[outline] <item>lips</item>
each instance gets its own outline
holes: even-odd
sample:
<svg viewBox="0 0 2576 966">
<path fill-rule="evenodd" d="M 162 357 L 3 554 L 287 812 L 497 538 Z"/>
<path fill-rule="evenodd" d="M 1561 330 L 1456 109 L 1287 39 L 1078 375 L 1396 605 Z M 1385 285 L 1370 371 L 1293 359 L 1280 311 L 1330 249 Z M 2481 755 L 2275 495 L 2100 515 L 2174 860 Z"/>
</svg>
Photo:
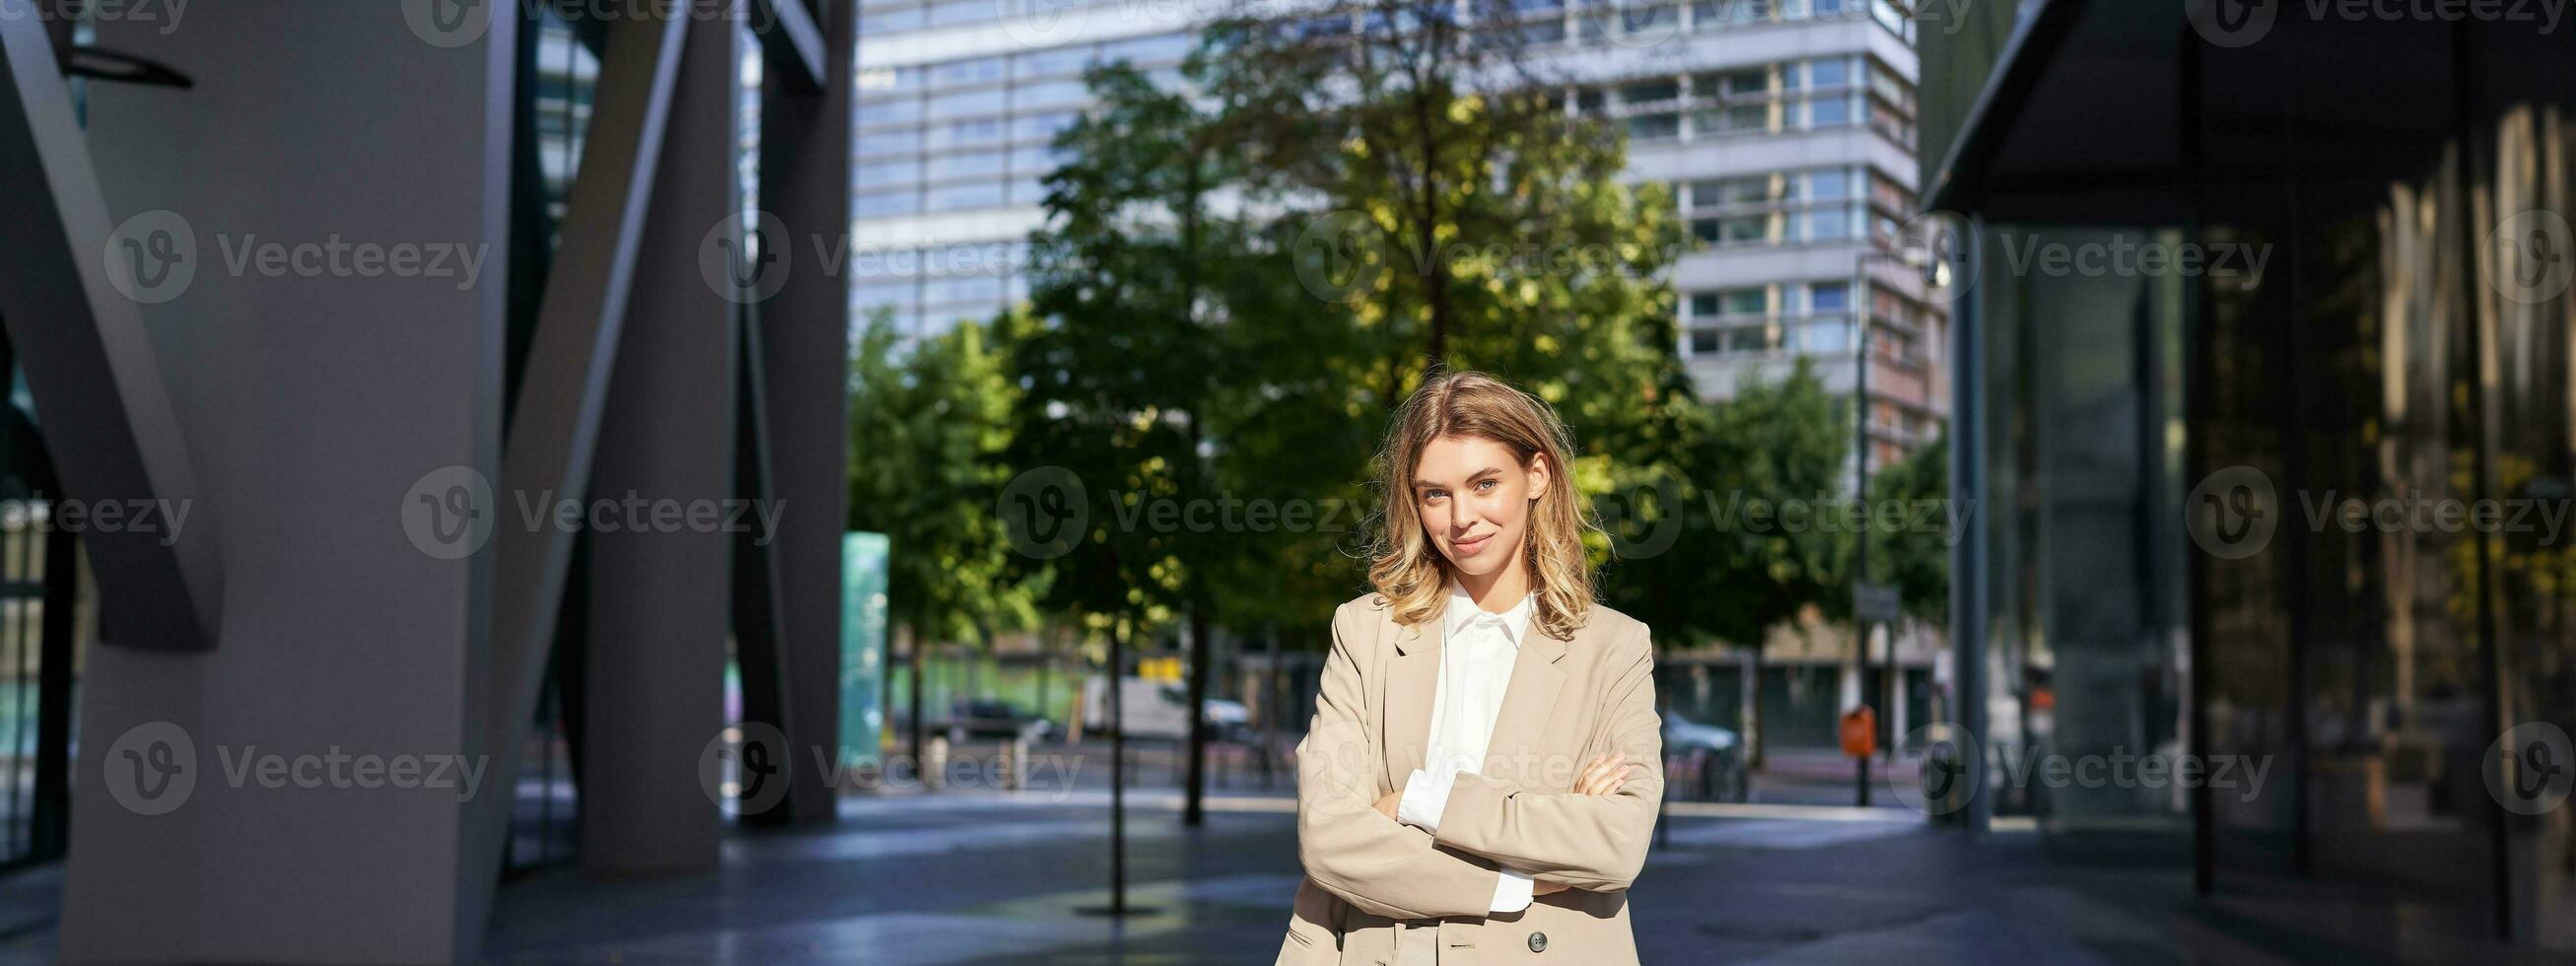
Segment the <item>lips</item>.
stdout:
<svg viewBox="0 0 2576 966">
<path fill-rule="evenodd" d="M 1469 541 L 1459 541 L 1452 544 L 1453 551 L 1462 556 L 1474 554 L 1481 551 L 1492 540 L 1492 534 Z"/>
</svg>

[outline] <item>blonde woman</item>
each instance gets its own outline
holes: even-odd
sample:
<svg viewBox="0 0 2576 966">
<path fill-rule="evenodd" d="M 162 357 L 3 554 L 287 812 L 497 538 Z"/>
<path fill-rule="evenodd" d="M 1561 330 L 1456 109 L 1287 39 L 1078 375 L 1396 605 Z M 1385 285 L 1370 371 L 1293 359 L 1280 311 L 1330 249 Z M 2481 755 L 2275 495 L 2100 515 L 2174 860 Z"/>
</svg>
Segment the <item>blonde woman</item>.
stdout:
<svg viewBox="0 0 2576 966">
<path fill-rule="evenodd" d="M 1310 731 L 1299 747 L 1298 851 L 1305 871 L 1278 962 L 1416 966 L 1514 962 L 1635 963 L 1626 892 L 1644 863 L 1664 784 L 1648 627 L 1597 602 L 1581 535 L 1593 525 L 1567 478 L 1567 432 L 1546 404 L 1497 379 L 1472 371 L 1430 377 L 1397 411 L 1381 456 L 1385 530 L 1369 570 L 1374 592 L 1339 606 Z"/>
</svg>

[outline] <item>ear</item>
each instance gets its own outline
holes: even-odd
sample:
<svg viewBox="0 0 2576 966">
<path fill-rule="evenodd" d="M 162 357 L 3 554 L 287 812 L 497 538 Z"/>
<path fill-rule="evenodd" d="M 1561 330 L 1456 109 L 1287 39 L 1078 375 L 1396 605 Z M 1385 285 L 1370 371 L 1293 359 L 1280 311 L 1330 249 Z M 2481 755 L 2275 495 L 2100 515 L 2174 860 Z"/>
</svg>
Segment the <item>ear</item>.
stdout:
<svg viewBox="0 0 2576 966">
<path fill-rule="evenodd" d="M 1533 494 L 1530 499 L 1534 503 L 1550 489 L 1553 479 L 1553 474 L 1548 455 L 1543 452 L 1533 454 L 1526 469 L 1531 481 Z"/>
</svg>

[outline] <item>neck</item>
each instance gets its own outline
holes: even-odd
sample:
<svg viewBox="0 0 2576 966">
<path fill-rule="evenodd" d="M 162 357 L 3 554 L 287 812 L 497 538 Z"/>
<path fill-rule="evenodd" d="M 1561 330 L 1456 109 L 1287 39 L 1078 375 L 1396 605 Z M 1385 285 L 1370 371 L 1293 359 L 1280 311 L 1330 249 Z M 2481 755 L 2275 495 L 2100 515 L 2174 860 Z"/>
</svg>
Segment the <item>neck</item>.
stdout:
<svg viewBox="0 0 2576 966">
<path fill-rule="evenodd" d="M 1530 592 L 1525 555 L 1515 552 L 1507 560 L 1506 566 L 1492 573 L 1481 575 L 1458 573 L 1456 579 L 1480 609 L 1494 613 L 1506 612 Z"/>
</svg>

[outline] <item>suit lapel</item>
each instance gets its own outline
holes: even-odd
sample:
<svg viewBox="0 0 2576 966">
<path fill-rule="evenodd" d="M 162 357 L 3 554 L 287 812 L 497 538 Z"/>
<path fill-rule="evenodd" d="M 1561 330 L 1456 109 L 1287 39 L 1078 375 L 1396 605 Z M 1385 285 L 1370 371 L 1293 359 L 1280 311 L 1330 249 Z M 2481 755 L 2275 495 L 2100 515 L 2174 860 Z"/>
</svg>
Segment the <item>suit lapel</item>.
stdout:
<svg viewBox="0 0 2576 966">
<path fill-rule="evenodd" d="M 1441 659 L 1441 637 L 1437 625 L 1426 630 L 1423 625 L 1398 625 L 1394 633 L 1396 653 L 1389 662 L 1381 733 L 1386 736 L 1384 763 L 1389 789 L 1403 789 L 1411 772 L 1421 767 L 1425 754 Z"/>
<path fill-rule="evenodd" d="M 1488 746 L 1488 772 L 1528 787 L 1547 773 L 1538 757 L 1546 725 L 1564 684 L 1565 674 L 1559 663 L 1566 652 L 1566 643 L 1544 635 L 1534 623 L 1525 631 Z M 1541 769 L 1534 775 L 1526 772 L 1533 768 Z M 1515 773 L 1496 774 L 1507 769 Z"/>
</svg>

